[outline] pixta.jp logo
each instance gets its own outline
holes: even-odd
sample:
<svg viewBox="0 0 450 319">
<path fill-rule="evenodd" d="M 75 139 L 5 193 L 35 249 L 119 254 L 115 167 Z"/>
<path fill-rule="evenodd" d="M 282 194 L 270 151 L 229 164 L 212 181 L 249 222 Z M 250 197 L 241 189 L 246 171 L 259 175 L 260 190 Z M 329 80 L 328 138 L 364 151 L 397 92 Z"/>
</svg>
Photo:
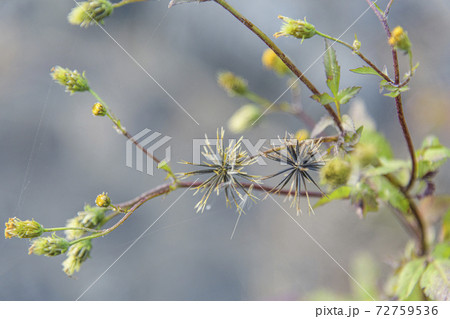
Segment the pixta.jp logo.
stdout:
<svg viewBox="0 0 450 319">
<path fill-rule="evenodd" d="M 146 174 L 153 175 L 153 160 L 146 155 L 145 152 L 138 147 L 133 143 L 133 140 L 137 142 L 145 149 L 147 153 L 153 156 L 154 152 L 165 145 L 169 141 L 173 138 L 166 136 L 162 136 L 162 134 L 158 132 L 151 133 L 151 129 L 145 129 L 140 132 L 131 138 L 134 140 L 129 139 L 126 143 L 126 167 L 134 168 L 140 172 L 144 172 L 144 161 L 146 168 Z M 164 161 L 168 162 L 170 161 L 171 151 L 170 146 L 166 146 L 165 151 L 165 156 Z M 162 137 L 158 139 L 161 135 Z"/>
</svg>

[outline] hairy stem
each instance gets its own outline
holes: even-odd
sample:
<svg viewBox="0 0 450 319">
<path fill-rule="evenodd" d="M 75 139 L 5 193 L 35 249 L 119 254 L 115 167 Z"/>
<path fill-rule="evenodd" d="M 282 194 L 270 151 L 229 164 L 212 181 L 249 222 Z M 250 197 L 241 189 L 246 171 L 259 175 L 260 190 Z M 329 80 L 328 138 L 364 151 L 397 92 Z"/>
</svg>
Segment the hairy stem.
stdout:
<svg viewBox="0 0 450 319">
<path fill-rule="evenodd" d="M 303 82 L 310 91 L 315 95 L 320 95 L 320 91 L 314 86 L 285 54 L 282 50 L 278 48 L 275 44 L 269 37 L 250 21 L 226 2 L 225 0 L 213 0 L 217 3 L 230 13 L 236 18 L 263 41 L 285 64 L 298 78 L 302 82 Z M 330 104 L 323 105 L 327 111 L 342 133 L 344 130 L 342 124 L 339 118 Z"/>
</svg>

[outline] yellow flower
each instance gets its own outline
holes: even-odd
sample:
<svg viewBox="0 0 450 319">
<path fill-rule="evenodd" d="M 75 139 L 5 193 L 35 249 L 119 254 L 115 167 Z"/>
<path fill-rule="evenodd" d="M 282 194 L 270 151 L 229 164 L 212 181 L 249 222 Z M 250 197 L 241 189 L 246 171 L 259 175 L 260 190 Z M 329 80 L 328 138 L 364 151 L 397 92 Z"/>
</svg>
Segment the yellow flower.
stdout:
<svg viewBox="0 0 450 319">
<path fill-rule="evenodd" d="M 305 140 L 308 139 L 309 135 L 309 132 L 307 130 L 303 129 L 299 130 L 295 133 L 295 138 L 299 141 Z"/>
<path fill-rule="evenodd" d="M 400 26 L 396 26 L 392 32 L 388 42 L 392 46 L 396 49 L 404 50 L 407 54 L 411 49 L 411 43 L 408 36 L 407 32 Z"/>
<path fill-rule="evenodd" d="M 92 112 L 94 116 L 105 116 L 107 114 L 107 110 L 106 109 L 102 104 L 97 102 L 97 103 L 94 104 L 92 108 Z"/>
<path fill-rule="evenodd" d="M 108 193 L 102 192 L 104 193 L 100 194 L 97 196 L 95 201 L 97 206 L 102 207 L 109 207 L 111 203 L 111 201 L 107 194 Z"/>
<path fill-rule="evenodd" d="M 289 69 L 283 61 L 276 55 L 274 51 L 269 48 L 264 51 L 264 52 L 262 56 L 262 63 L 267 69 L 275 71 L 278 75 L 282 76 L 286 74 L 290 71 Z"/>
<path fill-rule="evenodd" d="M 9 218 L 9 221 L 4 225 L 6 226 L 5 231 L 5 238 L 10 238 L 14 237 L 21 238 L 33 238 L 41 236 L 45 229 L 40 224 L 33 220 L 27 220 L 23 221 L 15 217 L 13 218 Z"/>
</svg>

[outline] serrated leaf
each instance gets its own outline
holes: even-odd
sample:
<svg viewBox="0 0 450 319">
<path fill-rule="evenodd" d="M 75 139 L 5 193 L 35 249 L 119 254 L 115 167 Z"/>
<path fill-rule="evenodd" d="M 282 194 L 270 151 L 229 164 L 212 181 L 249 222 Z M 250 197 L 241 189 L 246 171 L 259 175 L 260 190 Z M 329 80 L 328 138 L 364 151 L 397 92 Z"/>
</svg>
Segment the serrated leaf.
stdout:
<svg viewBox="0 0 450 319">
<path fill-rule="evenodd" d="M 364 66 L 362 67 L 357 68 L 353 69 L 350 69 L 350 71 L 358 74 L 367 74 L 380 76 L 382 79 L 381 75 L 376 72 L 372 67 L 368 66 Z"/>
<path fill-rule="evenodd" d="M 406 299 L 412 292 L 425 270 L 425 258 L 420 258 L 411 261 L 404 265 L 401 269 L 398 276 L 397 286 L 396 287 L 395 292 L 399 299 L 402 300 Z"/>
<path fill-rule="evenodd" d="M 446 301 L 450 300 L 450 260 L 446 259 L 437 259 L 428 264 L 428 265 L 420 280 L 420 285 L 424 292 L 427 297 L 433 300 L 440 301 Z"/>
<path fill-rule="evenodd" d="M 313 138 L 320 134 L 321 133 L 327 128 L 330 126 L 334 125 L 334 122 L 332 118 L 328 116 L 323 116 L 316 124 L 312 131 L 311 132 L 311 138 Z"/>
<path fill-rule="evenodd" d="M 338 64 L 336 57 L 336 53 L 334 49 L 328 45 L 328 41 L 325 41 L 325 48 L 326 50 L 324 56 L 324 60 L 325 70 L 327 81 L 327 85 L 334 96 L 337 96 L 339 90 L 340 74 L 340 67 Z"/>
<path fill-rule="evenodd" d="M 386 179 L 381 177 L 374 179 L 377 185 L 378 193 L 379 198 L 390 204 L 390 205 L 404 213 L 408 212 L 409 208 L 409 203 L 407 199 L 399 189 L 394 186 Z"/>
<path fill-rule="evenodd" d="M 357 87 L 356 86 L 352 87 L 349 87 L 338 92 L 337 99 L 341 105 L 344 104 L 345 104 L 352 98 L 360 91 L 361 87 Z"/>
<path fill-rule="evenodd" d="M 314 207 L 318 207 L 330 202 L 334 200 L 343 199 L 345 199 L 349 197 L 351 192 L 351 187 L 347 186 L 341 186 L 333 191 L 332 193 L 322 197 L 314 206 Z"/>
<path fill-rule="evenodd" d="M 324 105 L 329 104 L 335 101 L 334 100 L 334 99 L 326 92 L 319 95 L 312 95 L 311 98 L 315 100 L 321 104 Z"/>
</svg>

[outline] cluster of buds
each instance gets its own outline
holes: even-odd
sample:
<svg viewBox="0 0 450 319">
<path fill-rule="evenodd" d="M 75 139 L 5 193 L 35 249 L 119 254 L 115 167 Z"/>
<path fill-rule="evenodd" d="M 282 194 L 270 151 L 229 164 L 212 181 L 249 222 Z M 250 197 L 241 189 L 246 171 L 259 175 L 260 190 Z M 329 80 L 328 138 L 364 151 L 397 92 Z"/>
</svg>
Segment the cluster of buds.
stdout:
<svg viewBox="0 0 450 319">
<path fill-rule="evenodd" d="M 243 95 L 248 92 L 248 88 L 247 81 L 241 77 L 237 76 L 231 72 L 222 72 L 218 74 L 217 81 L 220 86 L 231 96 L 236 95 Z"/>
<path fill-rule="evenodd" d="M 78 272 L 80 269 L 82 263 L 87 260 L 90 256 L 90 252 L 92 248 L 91 240 L 84 240 L 79 242 L 72 245 L 69 249 L 67 253 L 67 258 L 63 261 L 62 266 L 63 264 L 63 270 L 68 276 L 72 276 L 75 271 Z"/>
<path fill-rule="evenodd" d="M 269 48 L 265 50 L 262 56 L 262 63 L 267 69 L 272 70 L 278 74 L 278 75 L 283 76 L 289 73 L 290 71 L 289 69 L 283 61 L 277 56 L 273 50 Z"/>
<path fill-rule="evenodd" d="M 66 92 L 70 92 L 72 94 L 75 92 L 79 92 L 88 91 L 90 88 L 87 80 L 84 74 L 84 71 L 81 75 L 77 70 L 71 70 L 67 68 L 63 68 L 59 66 L 56 66 L 51 69 L 51 76 L 56 82 L 60 84 L 66 88 Z"/>
<path fill-rule="evenodd" d="M 114 7 L 110 1 L 106 0 L 90 0 L 78 3 L 77 2 L 77 7 L 73 8 L 71 12 L 69 13 L 68 18 L 69 23 L 75 25 L 79 25 L 86 28 L 90 25 L 99 23 L 104 24 L 103 19 L 107 17 L 113 13 Z"/>
<path fill-rule="evenodd" d="M 277 17 L 285 22 L 282 27 L 280 31 L 274 34 L 274 37 L 279 38 L 277 37 L 284 36 L 292 36 L 296 38 L 304 40 L 312 37 L 316 34 L 316 30 L 314 26 L 306 21 L 306 17 L 304 20 L 295 20 L 281 15 Z"/>
<path fill-rule="evenodd" d="M 407 32 L 400 26 L 396 26 L 393 30 L 389 39 L 389 44 L 395 48 L 395 49 L 399 49 L 405 52 L 405 53 L 409 53 L 411 49 L 411 43 L 408 36 Z"/>
</svg>

